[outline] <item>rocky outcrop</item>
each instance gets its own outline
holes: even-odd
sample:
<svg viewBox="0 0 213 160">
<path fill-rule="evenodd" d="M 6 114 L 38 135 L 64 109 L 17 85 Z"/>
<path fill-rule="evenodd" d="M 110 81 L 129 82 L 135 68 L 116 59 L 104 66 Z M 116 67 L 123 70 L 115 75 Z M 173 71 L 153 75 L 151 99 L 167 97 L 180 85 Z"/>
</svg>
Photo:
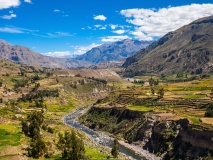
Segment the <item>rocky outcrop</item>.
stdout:
<svg viewBox="0 0 213 160">
<path fill-rule="evenodd" d="M 130 143 L 140 144 L 144 149 L 156 154 L 164 157 L 164 159 L 183 159 L 187 157 L 191 159 L 197 159 L 198 157 L 202 157 L 213 156 L 213 130 L 198 126 L 191 125 L 187 119 L 182 119 L 174 121 L 172 120 L 163 120 L 151 112 L 147 113 L 129 110 L 124 108 L 110 108 L 92 107 L 87 114 L 83 115 L 80 119 L 81 122 L 86 125 L 93 129 L 99 130 L 103 131 L 108 132 L 118 137 L 126 139 Z"/>
</svg>

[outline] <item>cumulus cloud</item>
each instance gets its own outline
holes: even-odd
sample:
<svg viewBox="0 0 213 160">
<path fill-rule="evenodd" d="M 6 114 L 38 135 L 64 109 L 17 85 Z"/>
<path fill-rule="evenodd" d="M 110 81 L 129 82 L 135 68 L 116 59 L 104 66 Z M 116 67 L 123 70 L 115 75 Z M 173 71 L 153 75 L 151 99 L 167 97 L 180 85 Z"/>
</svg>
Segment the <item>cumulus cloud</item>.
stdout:
<svg viewBox="0 0 213 160">
<path fill-rule="evenodd" d="M 51 52 L 43 53 L 43 55 L 44 55 L 52 57 L 62 58 L 63 57 L 70 56 L 70 54 L 71 56 L 70 51 L 53 51 L 55 52 Z"/>
<path fill-rule="evenodd" d="M 31 0 L 24 0 L 24 2 L 28 3 L 32 3 Z"/>
<path fill-rule="evenodd" d="M 4 19 L 8 19 L 9 20 L 16 17 L 16 14 L 11 13 L 10 15 L 6 15 L 0 16 L 0 18 Z"/>
<path fill-rule="evenodd" d="M 83 46 L 72 46 L 70 47 L 74 48 L 74 53 L 72 54 L 77 55 L 81 55 L 85 53 L 93 48 L 94 48 L 101 45 L 101 44 L 92 43 L 91 45 Z"/>
<path fill-rule="evenodd" d="M 127 22 L 131 24 L 135 25 L 135 30 L 131 32 L 130 33 L 136 37 L 134 38 L 138 38 L 142 40 L 152 40 L 154 36 L 155 37 L 160 37 L 171 31 L 173 31 L 179 28 L 184 25 L 188 24 L 193 21 L 200 18 L 208 16 L 213 15 L 213 4 L 193 4 L 189 5 L 175 7 L 171 7 L 158 9 L 142 9 L 144 8 L 139 9 L 139 8 L 123 10 L 120 11 L 121 15 L 122 15 L 127 18 Z"/>
<path fill-rule="evenodd" d="M 118 26 L 119 25 L 112 24 L 108 25 L 112 28 L 110 29 L 114 29 L 113 30 L 117 28 Z"/>
<path fill-rule="evenodd" d="M 120 41 L 126 39 L 130 38 L 128 37 L 130 36 L 124 35 L 122 36 L 110 36 L 102 37 L 101 41 L 104 42 L 113 42 Z"/>
<path fill-rule="evenodd" d="M 127 31 L 125 30 L 121 30 L 123 29 L 119 30 L 114 30 L 111 32 L 118 34 L 123 34 Z"/>
<path fill-rule="evenodd" d="M 93 20 L 99 20 L 104 21 L 108 18 L 103 15 L 99 15 L 97 16 L 92 17 L 95 19 Z"/>
<path fill-rule="evenodd" d="M 20 5 L 21 4 L 20 0 L 0 0 L 0 10 L 3 9 L 14 7 L 16 7 Z"/>
</svg>

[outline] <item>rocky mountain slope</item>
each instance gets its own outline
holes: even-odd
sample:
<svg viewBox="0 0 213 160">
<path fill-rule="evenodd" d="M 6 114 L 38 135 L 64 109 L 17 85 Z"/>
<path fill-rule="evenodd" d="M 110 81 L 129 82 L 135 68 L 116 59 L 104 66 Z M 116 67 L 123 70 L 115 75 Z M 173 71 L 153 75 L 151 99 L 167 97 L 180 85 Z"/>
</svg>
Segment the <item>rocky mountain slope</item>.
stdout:
<svg viewBox="0 0 213 160">
<path fill-rule="evenodd" d="M 125 75 L 130 76 L 141 75 L 145 72 L 150 72 L 165 73 L 166 75 L 186 73 L 189 74 L 197 74 L 213 72 L 213 16 L 205 17 L 206 18 L 199 19 L 193 22 L 188 25 L 182 27 L 176 31 L 170 32 L 163 37 L 146 48 L 141 50 L 131 57 L 127 58 L 126 62 L 122 66 L 126 68 Z"/>
<path fill-rule="evenodd" d="M 71 60 L 64 59 L 60 58 L 55 58 L 42 55 L 38 53 L 32 51 L 28 48 L 21 46 L 13 45 L 3 40 L 0 40 L 0 58 L 16 62 L 23 64 L 33 65 L 45 67 L 56 68 L 74 68 L 78 67 L 87 66 L 90 64 L 87 62 L 82 63 L 81 61 Z"/>
<path fill-rule="evenodd" d="M 112 43 L 113 44 L 104 44 L 98 47 L 96 47 L 92 49 L 86 53 L 75 58 L 78 60 L 83 60 L 91 62 L 96 64 L 102 62 L 111 61 L 115 61 L 123 59 L 128 57 L 134 54 L 134 53 L 147 46 L 152 42 L 148 41 L 142 41 L 127 39 L 125 39 L 125 40 Z"/>
<path fill-rule="evenodd" d="M 115 108 L 117 107 L 110 108 L 92 107 L 87 113 L 87 114 L 80 117 L 80 121 L 85 125 L 92 129 L 104 131 L 125 139 L 130 143 L 140 144 L 144 149 L 149 151 L 159 156 L 164 157 L 161 159 L 199 159 L 199 157 L 205 159 L 212 159 L 211 155 L 213 151 L 212 140 L 213 130 L 196 126 L 190 125 L 188 119 L 172 120 L 163 120 L 153 114 L 134 111 L 123 108 Z"/>
</svg>

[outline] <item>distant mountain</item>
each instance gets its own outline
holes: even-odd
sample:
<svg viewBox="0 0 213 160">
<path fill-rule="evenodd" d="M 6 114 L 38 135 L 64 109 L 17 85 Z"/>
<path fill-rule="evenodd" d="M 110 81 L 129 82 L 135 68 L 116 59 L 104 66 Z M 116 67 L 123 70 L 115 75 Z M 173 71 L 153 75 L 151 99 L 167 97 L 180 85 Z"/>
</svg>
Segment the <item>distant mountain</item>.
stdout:
<svg viewBox="0 0 213 160">
<path fill-rule="evenodd" d="M 128 39 L 124 39 L 126 40 L 116 42 L 109 44 L 104 44 L 94 48 L 82 55 L 76 57 L 75 59 L 78 60 L 82 60 L 91 62 L 95 64 L 102 62 L 111 61 L 115 61 L 123 59 L 128 57 L 132 55 L 136 52 L 147 46 L 152 42 L 148 41 L 141 41 Z"/>
<path fill-rule="evenodd" d="M 146 48 L 138 52 L 134 55 L 126 59 L 125 63 L 122 65 L 126 68 L 125 71 L 125 76 L 131 76 L 140 75 L 146 72 L 152 72 L 170 74 L 186 73 L 189 74 L 196 74 L 213 72 L 213 16 L 209 16 L 211 17 L 202 18 L 182 27 L 174 32 L 170 32 L 163 37 Z"/>
<path fill-rule="evenodd" d="M 0 58 L 16 62 L 23 64 L 33 65 L 45 67 L 56 68 L 73 68 L 85 66 L 89 66 L 90 64 L 87 62 L 78 61 L 74 60 L 69 60 L 61 58 L 56 58 L 45 56 L 43 55 L 32 51 L 28 48 L 21 46 L 13 45 L 3 40 L 0 40 Z"/>
</svg>

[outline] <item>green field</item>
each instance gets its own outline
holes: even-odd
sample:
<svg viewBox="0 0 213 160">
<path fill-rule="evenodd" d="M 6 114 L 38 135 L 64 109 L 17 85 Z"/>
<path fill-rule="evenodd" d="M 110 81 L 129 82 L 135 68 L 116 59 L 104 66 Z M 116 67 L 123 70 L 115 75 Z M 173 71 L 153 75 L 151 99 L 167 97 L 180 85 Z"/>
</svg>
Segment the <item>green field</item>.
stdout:
<svg viewBox="0 0 213 160">
<path fill-rule="evenodd" d="M 0 147 L 5 146 L 16 146 L 20 145 L 20 142 L 22 134 L 19 129 L 12 125 L 5 125 L 1 124 L 0 127 Z"/>
</svg>

